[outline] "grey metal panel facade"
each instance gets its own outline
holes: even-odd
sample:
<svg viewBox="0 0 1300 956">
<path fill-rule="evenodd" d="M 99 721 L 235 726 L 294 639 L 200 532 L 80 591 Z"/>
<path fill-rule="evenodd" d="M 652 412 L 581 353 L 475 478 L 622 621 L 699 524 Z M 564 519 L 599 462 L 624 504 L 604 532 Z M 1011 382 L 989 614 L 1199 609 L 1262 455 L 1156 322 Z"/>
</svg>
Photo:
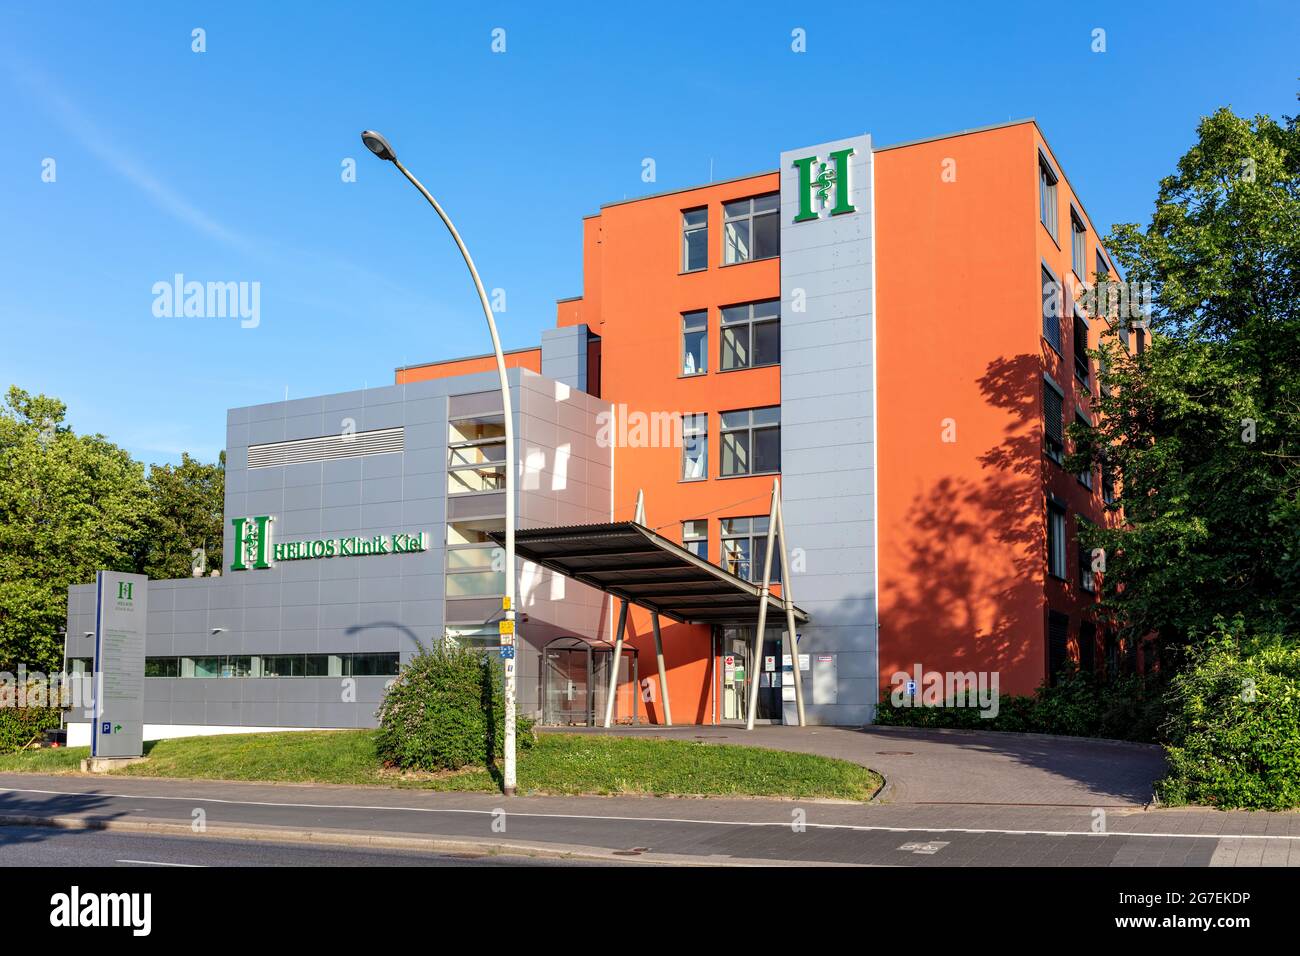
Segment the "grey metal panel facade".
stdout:
<svg viewBox="0 0 1300 956">
<path fill-rule="evenodd" d="M 810 723 L 850 725 L 873 720 L 876 700 L 876 608 L 874 375 L 872 342 L 874 325 L 872 147 L 866 135 L 781 153 L 781 290 L 782 493 L 788 547 L 800 550 L 804 570 L 792 576 L 793 599 L 810 613 L 811 623 L 801 629 L 800 653 L 835 655 L 833 695 L 825 687 L 818 697 L 835 703 L 809 702 L 805 710 Z M 833 216 L 825 209 L 816 221 L 794 222 L 799 209 L 799 179 L 794 160 L 813 155 L 826 162 L 831 152 L 850 146 L 855 151 L 849 159 L 850 201 L 856 211 Z"/>
<path fill-rule="evenodd" d="M 397 652 L 403 661 L 441 635 L 446 620 L 445 567 L 449 396 L 497 392 L 498 380 L 494 371 L 228 410 L 224 566 L 222 576 L 151 582 L 147 657 Z M 609 515 L 610 451 L 595 447 L 595 417 L 605 406 L 584 393 L 521 368 L 509 370 L 519 463 L 518 508 L 522 525 L 555 516 L 561 522 L 604 521 Z M 348 686 L 339 678 L 151 678 L 146 681 L 145 722 L 152 724 L 314 727 L 372 727 L 387 677 L 358 677 Z M 231 518 L 274 515 L 273 541 L 425 532 L 429 543 L 425 552 L 285 561 L 261 570 L 230 571 L 234 543 Z M 558 633 L 591 633 L 602 614 L 600 597 L 568 580 L 558 584 L 524 569 L 520 608 L 531 617 L 522 638 L 536 653 L 519 652 L 520 713 L 538 712 L 538 657 L 545 642 Z M 247 445 L 401 426 L 405 432 L 403 452 L 248 469 Z M 94 585 L 78 585 L 69 589 L 68 656 L 90 657 L 92 643 L 80 635 L 94 628 Z M 500 512 L 500 496 L 450 496 L 456 511 Z M 475 603 L 478 614 L 499 607 L 499 599 Z"/>
<path fill-rule="evenodd" d="M 587 326 L 583 324 L 543 330 L 541 337 L 541 375 L 582 391 L 587 391 L 587 347 L 589 331 Z"/>
</svg>

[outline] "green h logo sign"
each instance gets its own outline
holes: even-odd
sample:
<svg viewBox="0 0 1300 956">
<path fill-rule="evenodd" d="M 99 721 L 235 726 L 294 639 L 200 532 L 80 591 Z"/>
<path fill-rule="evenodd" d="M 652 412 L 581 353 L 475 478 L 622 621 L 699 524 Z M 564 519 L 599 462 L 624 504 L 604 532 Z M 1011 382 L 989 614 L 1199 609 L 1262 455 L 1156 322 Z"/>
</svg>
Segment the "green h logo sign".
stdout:
<svg viewBox="0 0 1300 956">
<path fill-rule="evenodd" d="M 831 216 L 856 212 L 855 207 L 850 202 L 849 157 L 855 152 L 851 147 L 830 152 L 827 162 L 818 162 L 816 155 L 795 160 L 794 165 L 799 174 L 799 211 L 793 221 L 797 223 L 814 220 L 820 217 L 819 210 L 828 207 Z M 832 204 L 830 196 L 833 191 L 835 197 Z"/>
<path fill-rule="evenodd" d="M 251 518 L 235 518 L 231 520 L 235 537 L 231 570 L 264 569 L 271 566 L 268 559 L 270 539 L 269 528 L 271 519 L 268 515 Z"/>
<path fill-rule="evenodd" d="M 117 596 L 118 600 L 124 600 L 129 601 L 133 600 L 133 582 L 118 582 L 118 592 Z"/>
</svg>

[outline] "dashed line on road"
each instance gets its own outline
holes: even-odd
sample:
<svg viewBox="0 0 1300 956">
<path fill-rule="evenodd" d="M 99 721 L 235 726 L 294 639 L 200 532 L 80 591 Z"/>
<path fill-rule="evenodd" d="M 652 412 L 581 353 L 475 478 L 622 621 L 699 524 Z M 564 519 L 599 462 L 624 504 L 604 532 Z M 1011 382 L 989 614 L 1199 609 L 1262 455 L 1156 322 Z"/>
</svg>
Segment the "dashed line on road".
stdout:
<svg viewBox="0 0 1300 956">
<path fill-rule="evenodd" d="M 1106 837 L 1111 836 L 1172 839 L 1223 839 L 1300 841 L 1300 835 L 1188 833 L 1133 831 L 1054 830 L 921 826 L 891 826 L 835 823 L 818 823 L 807 821 L 800 825 L 812 829 L 870 832 L 984 834 L 1023 836 L 1075 836 Z M 239 806 L 274 807 L 292 809 L 377 811 L 490 816 L 497 814 L 501 808 L 487 809 L 338 804 L 322 804 L 242 800 L 214 797 L 107 793 L 100 791 L 62 791 L 27 788 L 0 788 L 0 792 L 79 797 L 167 801 L 200 804 L 208 803 Z M 792 826 L 791 821 L 745 821 L 713 819 L 641 817 L 637 816 L 553 813 L 506 810 L 507 815 L 522 818 L 703 825 L 787 829 Z"/>
</svg>

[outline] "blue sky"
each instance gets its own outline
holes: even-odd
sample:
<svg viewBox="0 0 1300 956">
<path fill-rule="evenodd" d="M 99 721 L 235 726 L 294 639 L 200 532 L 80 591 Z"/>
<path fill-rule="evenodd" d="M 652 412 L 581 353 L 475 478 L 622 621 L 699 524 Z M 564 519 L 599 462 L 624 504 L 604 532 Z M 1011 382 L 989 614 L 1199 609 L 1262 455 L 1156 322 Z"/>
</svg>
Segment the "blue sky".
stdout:
<svg viewBox="0 0 1300 956">
<path fill-rule="evenodd" d="M 486 333 L 464 266 L 430 210 L 396 171 L 366 154 L 357 137 L 363 127 L 380 129 L 455 218 L 489 287 L 505 289 L 507 311 L 498 317 L 506 348 L 531 346 L 554 321 L 554 300 L 581 292 L 581 217 L 613 200 L 775 168 L 781 149 L 868 131 L 882 145 L 1027 116 L 1036 116 L 1097 224 L 1148 219 L 1157 181 L 1190 144 L 1198 117 L 1226 103 L 1241 113 L 1295 113 L 1300 7 L 1293 3 L 1188 4 L 812 4 L 808 3 L 504 4 L 163 3 L 71 4 L 7 4 L 0 12 L 0 183 L 0 382 L 62 397 L 77 431 L 102 432 L 147 462 L 178 461 L 182 449 L 211 460 L 224 443 L 225 408 L 391 383 L 396 365 L 488 351 Z M 179 273 L 194 281 L 260 282 L 260 325 L 245 329 L 235 319 L 155 317 L 153 286 Z M 795 28 L 807 31 L 807 53 L 790 51 Z M 642 159 L 655 159 L 657 182 L 642 182 Z M 506 53 L 491 52 L 493 29 L 505 29 Z M 191 51 L 194 28 L 206 30 L 206 53 Z M 346 158 L 356 159 L 357 182 L 341 181 Z M 1091 52 L 1095 28 L 1105 29 L 1106 52 Z M 45 159 L 55 159 L 55 182 L 41 181 Z"/>
</svg>

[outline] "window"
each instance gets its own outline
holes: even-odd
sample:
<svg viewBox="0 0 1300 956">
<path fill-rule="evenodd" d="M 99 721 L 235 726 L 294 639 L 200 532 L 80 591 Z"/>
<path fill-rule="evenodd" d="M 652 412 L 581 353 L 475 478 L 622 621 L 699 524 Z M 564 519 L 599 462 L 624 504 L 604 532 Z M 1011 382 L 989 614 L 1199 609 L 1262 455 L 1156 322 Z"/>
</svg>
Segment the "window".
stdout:
<svg viewBox="0 0 1300 956">
<path fill-rule="evenodd" d="M 1106 260 L 1100 248 L 1098 248 L 1095 254 L 1096 268 L 1097 275 L 1104 279 L 1109 279 L 1109 268 Z"/>
<path fill-rule="evenodd" d="M 1145 352 L 1146 344 L 1146 332 L 1145 328 L 1139 327 L 1135 327 L 1136 343 L 1136 354 L 1141 355 Z"/>
<path fill-rule="evenodd" d="M 723 262 L 726 265 L 773 257 L 779 255 L 779 193 L 724 203 L 724 239 Z"/>
<path fill-rule="evenodd" d="M 1057 184 L 1058 178 L 1048 161 L 1040 153 L 1039 160 L 1039 182 L 1040 220 L 1054 239 L 1057 235 Z"/>
<path fill-rule="evenodd" d="M 1096 634 L 1096 625 L 1088 620 L 1080 623 L 1079 640 L 1079 668 L 1083 673 L 1093 676 L 1095 672 Z"/>
<path fill-rule="evenodd" d="M 180 659 L 176 657 L 146 657 L 144 677 L 167 677 L 174 678 L 180 676 Z"/>
<path fill-rule="evenodd" d="M 1065 508 L 1053 499 L 1049 499 L 1047 507 L 1047 533 L 1048 573 L 1053 577 L 1064 580 L 1066 577 Z"/>
<path fill-rule="evenodd" d="M 449 423 L 447 493 L 451 495 L 500 491 L 504 490 L 506 477 L 505 458 L 504 420 L 498 415 L 454 420 Z"/>
<path fill-rule="evenodd" d="M 700 310 L 682 314 L 682 354 L 681 375 L 699 375 L 707 372 L 708 310 Z"/>
<path fill-rule="evenodd" d="M 1072 663 L 1069 653 L 1069 616 L 1058 611 L 1049 611 L 1048 622 L 1048 662 L 1050 683 L 1054 685 L 1060 672 L 1070 667 Z"/>
<path fill-rule="evenodd" d="M 761 583 L 763 574 L 769 526 L 769 516 L 726 518 L 721 520 L 722 563 L 724 568 L 737 576 L 750 581 Z M 770 583 L 779 583 L 781 579 L 780 571 L 779 540 L 774 539 L 770 577 Z"/>
<path fill-rule="evenodd" d="M 1093 573 L 1091 552 L 1087 547 L 1084 540 L 1084 532 L 1091 524 L 1081 516 L 1076 515 L 1076 534 L 1079 568 L 1079 581 L 1081 589 L 1086 592 L 1095 593 L 1096 589 L 1094 571 Z"/>
<path fill-rule="evenodd" d="M 780 362 L 780 306 L 779 299 L 761 302 L 725 307 L 721 310 L 721 350 L 720 369 L 727 370 L 773 365 Z"/>
<path fill-rule="evenodd" d="M 721 475 L 728 476 L 775 473 L 780 471 L 780 406 L 762 408 L 722 413 L 722 456 Z"/>
<path fill-rule="evenodd" d="M 688 551 L 705 560 L 709 560 L 708 539 L 708 523 L 706 519 L 682 521 L 682 539 L 683 545 Z"/>
<path fill-rule="evenodd" d="M 682 480 L 690 481 L 708 479 L 707 457 L 708 435 L 708 413 L 683 415 L 682 422 L 683 449 L 682 468 Z"/>
<path fill-rule="evenodd" d="M 1061 329 L 1061 285 L 1051 273 L 1044 267 L 1041 271 L 1042 291 L 1042 310 L 1043 336 L 1058 354 L 1062 352 Z"/>
<path fill-rule="evenodd" d="M 1081 280 L 1086 279 L 1086 229 L 1079 217 L 1071 210 L 1071 237 L 1072 269 L 1075 275 Z"/>
<path fill-rule="evenodd" d="M 1073 318 L 1073 354 L 1075 377 L 1087 387 L 1089 380 L 1090 367 L 1087 353 L 1088 345 L 1088 331 L 1087 320 L 1080 314 L 1076 312 Z"/>
<path fill-rule="evenodd" d="M 1091 490 L 1092 486 L 1092 471 L 1090 463 L 1085 469 L 1077 473 L 1076 477 L 1080 484 Z M 1078 410 L 1076 410 L 1075 424 L 1082 427 L 1088 427 L 1092 424 L 1085 415 Z"/>
<path fill-rule="evenodd" d="M 1114 504 L 1117 498 L 1114 475 L 1112 467 L 1103 461 L 1101 468 L 1101 480 L 1103 501 L 1107 504 Z"/>
<path fill-rule="evenodd" d="M 1063 395 L 1049 380 L 1044 379 L 1043 390 L 1045 452 L 1049 458 L 1059 464 L 1062 462 L 1064 450 L 1063 431 Z"/>
<path fill-rule="evenodd" d="M 347 676 L 392 676 L 398 674 L 400 668 L 399 657 L 398 653 L 356 653 L 348 656 L 345 662 L 345 667 L 349 662 L 351 667 L 347 669 Z"/>
<path fill-rule="evenodd" d="M 687 272 L 699 271 L 707 268 L 708 262 L 707 252 L 708 248 L 708 212 L 706 207 L 682 211 L 683 248 L 682 271 Z"/>
</svg>

